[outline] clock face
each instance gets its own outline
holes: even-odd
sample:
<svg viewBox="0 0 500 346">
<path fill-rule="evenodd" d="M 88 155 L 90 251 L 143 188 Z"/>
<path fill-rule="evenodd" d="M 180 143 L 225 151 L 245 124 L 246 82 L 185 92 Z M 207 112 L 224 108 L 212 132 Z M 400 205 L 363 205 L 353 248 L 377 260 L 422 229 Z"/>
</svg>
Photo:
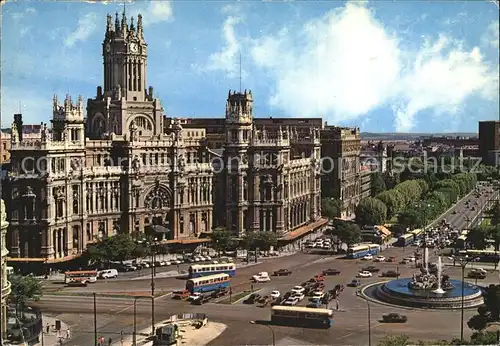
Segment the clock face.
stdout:
<svg viewBox="0 0 500 346">
<path fill-rule="evenodd" d="M 110 43 L 107 43 L 105 47 L 106 51 L 106 52 L 110 52 L 111 48 L 111 47 Z"/>
<path fill-rule="evenodd" d="M 137 43 L 132 43 L 131 42 L 130 47 L 131 52 L 136 53 L 138 52 L 138 47 Z"/>
</svg>

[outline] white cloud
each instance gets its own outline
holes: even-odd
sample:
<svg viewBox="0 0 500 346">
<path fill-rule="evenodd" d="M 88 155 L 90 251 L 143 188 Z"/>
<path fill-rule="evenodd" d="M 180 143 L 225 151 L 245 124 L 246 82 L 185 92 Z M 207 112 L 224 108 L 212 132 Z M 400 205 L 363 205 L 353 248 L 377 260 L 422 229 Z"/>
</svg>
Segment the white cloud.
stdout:
<svg viewBox="0 0 500 346">
<path fill-rule="evenodd" d="M 228 16 L 224 23 L 222 31 L 223 33 L 223 38 L 225 42 L 225 46 L 218 52 L 214 53 L 209 56 L 208 65 L 203 69 L 206 71 L 222 71 L 227 74 L 230 78 L 235 77 L 239 72 L 239 64 L 240 42 L 236 37 L 235 26 L 241 22 L 241 18 L 233 16 Z"/>
<path fill-rule="evenodd" d="M 96 13 L 91 12 L 86 14 L 79 18 L 77 28 L 73 31 L 66 37 L 64 41 L 64 45 L 68 47 L 72 47 L 76 43 L 79 41 L 84 41 L 90 37 L 98 28 L 97 26 L 98 22 L 98 17 Z"/>
<path fill-rule="evenodd" d="M 441 36 L 432 40 L 424 37 L 423 45 L 415 51 L 405 48 L 399 38 L 377 21 L 369 8 L 348 2 L 344 7 L 330 12 L 320 18 L 310 21 L 299 30 L 283 29 L 275 34 L 255 39 L 247 38 L 246 43 L 255 64 L 264 69 L 274 80 L 274 89 L 268 101 L 273 106 L 282 110 L 289 116 L 317 116 L 334 123 L 358 119 L 363 122 L 370 112 L 382 106 L 389 106 L 394 112 L 394 127 L 399 131 L 410 131 L 416 124 L 416 115 L 423 110 L 432 110 L 437 117 L 457 114 L 467 99 L 472 96 L 496 100 L 498 96 L 498 74 L 484 60 L 478 47 L 466 49 L 461 42 L 445 36 Z M 223 27 L 225 46 L 221 51 L 210 56 L 209 63 L 210 70 L 219 70 L 234 75 L 239 42 L 245 39 L 235 37 L 233 16 L 228 18 Z"/>
<path fill-rule="evenodd" d="M 482 43 L 486 46 L 490 46 L 496 49 L 499 49 L 499 39 L 500 41 L 499 34 L 500 29 L 499 25 L 499 21 L 498 20 L 490 23 L 487 30 L 483 36 L 482 39 Z"/>
<path fill-rule="evenodd" d="M 147 5 L 139 6 L 140 7 L 134 6 L 134 8 L 130 13 L 127 9 L 127 17 L 129 18 L 131 16 L 137 19 L 138 14 L 142 14 L 143 18 L 143 25 L 147 26 L 163 22 L 167 22 L 173 19 L 173 7 L 171 1 L 150 1 Z"/>
</svg>

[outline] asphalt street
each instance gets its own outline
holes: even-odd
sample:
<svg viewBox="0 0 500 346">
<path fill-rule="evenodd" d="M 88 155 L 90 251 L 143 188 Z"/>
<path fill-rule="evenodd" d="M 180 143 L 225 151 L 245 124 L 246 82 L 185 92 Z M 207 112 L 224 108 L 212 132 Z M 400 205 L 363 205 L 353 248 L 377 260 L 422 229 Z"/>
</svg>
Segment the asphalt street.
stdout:
<svg viewBox="0 0 500 346">
<path fill-rule="evenodd" d="M 480 194 L 479 198 L 475 197 L 475 193 L 473 192 L 466 197 L 459 201 L 453 209 L 448 211 L 444 216 L 444 217 L 455 229 L 460 230 L 471 228 L 477 224 L 482 217 L 478 217 L 482 210 L 486 211 L 489 205 L 492 205 L 494 200 L 498 200 L 498 191 L 496 191 L 490 186 L 483 186 L 479 188 Z M 469 200 L 469 206 L 465 205 Z M 438 222 L 441 220 L 435 220 Z"/>
<path fill-rule="evenodd" d="M 155 278 L 156 291 L 163 295 L 155 298 L 155 322 L 162 321 L 177 313 L 199 312 L 206 313 L 209 319 L 227 324 L 229 328 L 209 345 L 262 344 L 271 344 L 272 334 L 266 326 L 249 323 L 253 320 L 270 320 L 270 307 L 262 308 L 255 305 L 246 305 L 240 302 L 231 305 L 211 303 L 200 306 L 191 305 L 187 302 L 171 300 L 170 292 L 184 288 L 185 280 L 173 278 Z M 325 269 L 334 268 L 341 270 L 341 275 L 326 277 L 326 289 L 331 289 L 337 284 L 347 285 L 364 265 L 375 265 L 383 271 L 398 270 L 402 277 L 410 277 L 417 269 L 410 265 L 399 265 L 395 263 L 374 263 L 358 260 L 348 260 L 326 256 L 300 253 L 289 256 L 267 260 L 252 266 L 239 268 L 232 282 L 234 293 L 250 287 L 249 278 L 260 271 L 272 272 L 282 268 L 293 270 L 292 276 L 273 277 L 271 282 L 263 284 L 254 284 L 254 289 L 265 295 L 272 290 L 279 290 L 282 294 Z M 141 273 L 122 274 L 119 279 L 100 281 L 85 288 L 65 288 L 59 283 L 48 283 L 46 293 L 38 304 L 47 315 L 54 316 L 68 323 L 72 329 L 72 339 L 65 345 L 93 345 L 94 334 L 93 301 L 92 296 L 75 296 L 84 293 L 145 293 L 150 292 L 150 272 L 147 268 Z M 295 344 L 359 345 L 368 344 L 368 303 L 356 295 L 356 288 L 346 288 L 339 298 L 340 311 L 335 311 L 334 326 L 328 330 L 315 330 L 299 328 L 271 326 L 276 338 L 276 345 Z M 406 334 L 417 340 L 448 339 L 460 336 L 460 311 L 429 311 L 406 309 L 370 303 L 372 344 L 388 334 Z M 131 334 L 133 330 L 133 299 L 97 296 L 97 323 L 98 335 L 119 340 L 121 332 Z M 464 217 L 473 218 L 485 203 L 494 198 L 493 193 L 483 193 L 474 212 L 464 205 L 466 200 L 476 201 L 473 195 L 460 202 L 456 207 L 457 213 L 448 213 L 445 217 L 456 229 L 464 229 L 468 221 Z M 151 327 L 151 298 L 137 299 L 137 331 Z M 378 322 L 382 315 L 390 312 L 398 312 L 408 316 L 408 324 L 384 324 Z M 382 254 L 387 257 L 394 256 L 399 260 L 413 253 L 414 247 L 401 248 L 388 248 Z M 452 279 L 461 279 L 461 272 L 458 267 L 445 267 Z M 480 280 L 480 284 L 498 283 L 498 273 L 489 273 L 486 280 Z M 375 274 L 372 278 L 362 279 L 363 284 L 382 280 Z M 465 310 L 465 322 L 475 314 L 475 310 Z M 436 253 L 431 252 L 431 261 L 436 261 Z M 145 279 L 130 279 L 139 275 Z M 466 335 L 471 333 L 465 325 Z M 335 309 L 335 300 L 330 308 Z M 181 265 L 182 271 L 188 265 Z"/>
</svg>

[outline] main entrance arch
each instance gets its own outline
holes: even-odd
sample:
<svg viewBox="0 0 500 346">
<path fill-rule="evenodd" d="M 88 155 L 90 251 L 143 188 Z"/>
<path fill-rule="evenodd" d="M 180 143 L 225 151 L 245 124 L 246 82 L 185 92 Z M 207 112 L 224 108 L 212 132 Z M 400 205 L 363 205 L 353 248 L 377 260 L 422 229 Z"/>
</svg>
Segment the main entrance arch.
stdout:
<svg viewBox="0 0 500 346">
<path fill-rule="evenodd" d="M 161 240 L 171 239 L 173 236 L 173 215 L 172 211 L 173 201 L 173 194 L 170 188 L 160 183 L 158 179 L 152 188 L 150 188 L 144 199 L 144 205 L 146 210 L 147 216 L 145 224 L 145 230 L 146 234 Z"/>
</svg>

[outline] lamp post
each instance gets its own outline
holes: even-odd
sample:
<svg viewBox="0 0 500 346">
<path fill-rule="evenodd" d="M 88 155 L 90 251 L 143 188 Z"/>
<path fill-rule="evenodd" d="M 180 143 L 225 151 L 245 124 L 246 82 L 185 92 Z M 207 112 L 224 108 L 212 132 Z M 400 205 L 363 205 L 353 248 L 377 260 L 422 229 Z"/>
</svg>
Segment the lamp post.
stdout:
<svg viewBox="0 0 500 346">
<path fill-rule="evenodd" d="M 151 311 L 152 331 L 152 335 L 156 334 L 155 333 L 155 285 L 154 278 L 156 273 L 155 266 L 156 255 L 155 254 L 155 250 L 154 246 L 157 239 L 155 238 L 154 238 L 152 243 L 151 244 L 152 263 L 151 270 Z"/>
<path fill-rule="evenodd" d="M 94 291 L 93 295 L 93 299 L 94 317 L 94 345 L 96 346 L 98 345 L 97 328 L 97 318 L 96 301 L 96 294 Z"/>
<path fill-rule="evenodd" d="M 371 310 L 370 305 L 368 300 L 366 301 L 367 305 L 368 321 L 368 346 L 371 346 Z"/>
<path fill-rule="evenodd" d="M 467 265 L 468 264 L 473 261 L 477 259 L 473 258 L 470 258 L 467 256 L 463 257 L 459 257 L 455 258 L 455 262 L 457 260 L 461 267 L 461 274 L 462 278 L 461 287 L 461 317 L 460 336 L 460 340 L 463 341 L 464 339 L 464 301 L 465 279 L 465 269 Z"/>
<path fill-rule="evenodd" d="M 133 311 L 134 309 L 133 315 L 134 313 L 133 320 L 133 346 L 136 346 L 137 344 L 137 338 L 136 340 L 137 332 L 137 325 L 136 318 L 137 310 L 136 312 L 137 304 L 137 298 L 139 297 L 134 297 L 134 302 Z"/>
</svg>

